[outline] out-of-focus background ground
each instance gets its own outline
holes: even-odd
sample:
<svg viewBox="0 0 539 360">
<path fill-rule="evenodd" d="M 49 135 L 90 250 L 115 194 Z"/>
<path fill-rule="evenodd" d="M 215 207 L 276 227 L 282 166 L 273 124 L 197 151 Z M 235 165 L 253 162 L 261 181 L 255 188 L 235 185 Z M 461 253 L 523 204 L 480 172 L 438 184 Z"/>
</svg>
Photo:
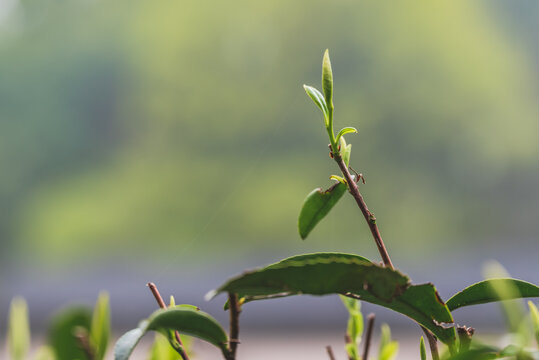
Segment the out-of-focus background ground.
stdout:
<svg viewBox="0 0 539 360">
<path fill-rule="evenodd" d="M 394 2 L 362 1 L 203 1 L 0 0 L 0 337 L 4 330 L 9 301 L 16 295 L 27 297 L 34 331 L 46 330 L 48 317 L 62 305 L 75 302 L 92 304 L 101 288 L 110 291 L 114 326 L 118 332 L 134 326 L 156 307 L 144 284 L 154 280 L 165 295 L 174 294 L 179 302 L 195 303 L 225 322 L 221 298 L 206 304 L 202 296 L 232 274 L 294 254 L 318 251 L 355 252 L 376 260 L 379 256 L 352 200 L 345 198 L 304 242 L 297 235 L 296 220 L 304 196 L 315 187 L 329 185 L 328 175 L 339 171 L 328 157 L 327 140 L 320 115 L 300 86 L 304 83 L 319 86 L 322 52 L 329 47 L 334 67 L 336 126 L 356 126 L 360 134 L 347 137 L 353 145 L 351 165 L 366 176 L 367 184 L 361 187 L 370 208 L 374 211 L 394 263 L 417 282 L 434 281 L 444 298 L 481 278 L 482 262 L 496 258 L 516 277 L 538 283 L 539 277 L 539 140 L 539 3 L 531 0 L 515 2 L 493 1 Z M 248 334 L 276 334 L 320 329 L 341 332 L 347 318 L 338 297 L 295 298 L 249 304 L 241 317 Z M 502 319 L 495 306 L 458 310 L 457 321 L 491 332 L 502 331 Z M 421 333 L 403 317 L 364 304 L 394 328 L 395 338 Z"/>
</svg>

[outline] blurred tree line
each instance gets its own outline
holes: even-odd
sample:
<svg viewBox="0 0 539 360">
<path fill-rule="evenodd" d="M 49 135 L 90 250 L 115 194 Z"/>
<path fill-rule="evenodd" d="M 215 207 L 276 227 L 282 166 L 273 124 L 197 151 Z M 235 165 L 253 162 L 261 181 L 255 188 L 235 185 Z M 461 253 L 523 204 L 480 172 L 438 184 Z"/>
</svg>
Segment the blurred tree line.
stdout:
<svg viewBox="0 0 539 360">
<path fill-rule="evenodd" d="M 539 131 L 537 18 L 539 7 L 535 1 L 512 5 L 496 2 L 447 1 L 443 2 L 311 1 L 231 2 L 154 0 L 108 1 L 20 0 L 0 24 L 0 239 L 4 258 L 56 262 L 98 257 L 183 254 L 212 250 L 215 257 L 230 248 L 243 253 L 286 250 L 292 248 L 325 249 L 329 240 L 332 248 L 376 254 L 365 227 L 356 225 L 357 210 L 346 200 L 304 245 L 298 239 L 295 221 L 303 198 L 313 187 L 330 185 L 326 174 L 337 171 L 327 157 L 326 141 L 321 119 L 303 92 L 302 83 L 318 85 L 322 51 L 330 47 L 335 75 L 336 126 L 354 125 L 360 133 L 347 139 L 354 144 L 351 165 L 367 177 L 363 189 L 368 203 L 377 216 L 388 247 L 405 251 L 416 245 L 433 252 L 449 241 L 462 241 L 474 246 L 525 238 L 537 238 L 539 201 L 538 135 Z M 344 234 L 335 224 L 339 221 L 351 222 L 350 230 Z"/>
</svg>

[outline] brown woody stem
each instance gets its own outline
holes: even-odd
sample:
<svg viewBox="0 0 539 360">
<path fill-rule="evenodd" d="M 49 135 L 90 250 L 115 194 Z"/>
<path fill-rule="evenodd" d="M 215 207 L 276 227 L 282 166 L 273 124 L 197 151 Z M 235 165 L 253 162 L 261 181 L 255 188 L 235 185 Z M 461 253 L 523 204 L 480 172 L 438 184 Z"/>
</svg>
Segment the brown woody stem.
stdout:
<svg viewBox="0 0 539 360">
<path fill-rule="evenodd" d="M 422 326 L 421 327 L 421 328 L 425 334 L 428 341 L 432 357 L 432 360 L 440 360 L 440 357 L 438 352 L 437 341 L 436 337 L 435 337 L 431 331 Z"/>
<path fill-rule="evenodd" d="M 368 319 L 366 336 L 362 360 L 367 360 L 371 341 L 372 339 L 373 327 L 374 329 L 375 314 L 372 313 L 368 315 Z"/>
<path fill-rule="evenodd" d="M 240 305 L 238 301 L 238 295 L 233 293 L 229 293 L 229 301 L 230 323 L 230 343 L 229 347 L 230 351 L 230 360 L 234 360 L 236 357 L 237 346 L 239 342 L 239 317 L 241 310 Z"/>
<path fill-rule="evenodd" d="M 383 241 L 379 230 L 376 223 L 376 219 L 373 214 L 368 208 L 361 194 L 360 193 L 357 185 L 344 162 L 340 154 L 332 153 L 334 159 L 337 163 L 348 185 L 349 191 L 354 198 L 364 217 L 370 229 L 383 262 L 385 266 L 394 269 L 393 265 Z"/>
<path fill-rule="evenodd" d="M 330 359 L 331 360 L 336 360 L 336 359 L 333 352 L 332 347 L 328 345 L 327 347 L 326 345 L 326 350 L 328 355 Z"/>
<path fill-rule="evenodd" d="M 150 281 L 147 285 L 152 293 L 158 304 L 160 308 L 164 309 L 168 308 L 167 307 L 155 284 L 151 282 Z M 180 355 L 183 360 L 189 360 L 189 358 L 187 354 L 184 349 L 183 344 L 181 340 L 180 335 L 178 331 L 175 331 L 174 333 L 176 341 L 181 345 L 177 348 L 175 346 L 175 349 Z"/>
</svg>

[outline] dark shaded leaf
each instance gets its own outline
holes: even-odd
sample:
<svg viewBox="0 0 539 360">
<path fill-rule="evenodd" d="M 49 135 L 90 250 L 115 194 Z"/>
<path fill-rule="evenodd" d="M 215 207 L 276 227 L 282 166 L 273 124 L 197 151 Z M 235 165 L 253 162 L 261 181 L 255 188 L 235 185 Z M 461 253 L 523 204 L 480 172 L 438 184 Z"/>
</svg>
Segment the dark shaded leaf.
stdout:
<svg viewBox="0 0 539 360">
<path fill-rule="evenodd" d="M 58 360 L 63 360 L 86 359 L 86 354 L 81 348 L 78 341 L 75 336 L 75 329 L 80 328 L 84 329 L 89 333 L 91 324 L 92 312 L 90 308 L 82 306 L 68 308 L 55 315 L 51 322 L 51 326 L 49 332 L 49 344 L 53 349 Z"/>
<path fill-rule="evenodd" d="M 218 289 L 209 293 L 206 297 L 211 298 L 222 292 L 236 292 L 245 302 L 270 298 L 277 296 L 286 296 L 304 294 L 314 295 L 337 294 L 345 294 L 358 297 L 363 300 L 389 308 L 408 316 L 430 330 L 444 343 L 452 344 L 456 336 L 454 328 L 444 328 L 443 323 L 452 323 L 453 319 L 447 307 L 439 297 L 433 284 L 409 285 L 409 278 L 397 271 L 374 264 L 361 256 L 337 253 L 315 253 L 295 256 L 261 269 L 247 272 L 230 280 Z"/>
<path fill-rule="evenodd" d="M 298 220 L 298 229 L 301 238 L 305 239 L 314 228 L 329 212 L 343 195 L 346 191 L 348 185 L 338 182 L 325 191 L 320 188 L 316 189 L 309 193 L 304 201 Z"/>
<path fill-rule="evenodd" d="M 452 311 L 461 307 L 498 301 L 519 298 L 539 297 L 539 287 L 531 283 L 520 280 L 508 278 L 501 279 L 490 279 L 479 282 L 468 287 L 451 297 L 447 302 L 448 308 Z M 500 296 L 495 289 L 502 286 L 507 286 L 514 287 L 518 292 L 512 292 L 506 297 L 500 300 Z"/>
</svg>

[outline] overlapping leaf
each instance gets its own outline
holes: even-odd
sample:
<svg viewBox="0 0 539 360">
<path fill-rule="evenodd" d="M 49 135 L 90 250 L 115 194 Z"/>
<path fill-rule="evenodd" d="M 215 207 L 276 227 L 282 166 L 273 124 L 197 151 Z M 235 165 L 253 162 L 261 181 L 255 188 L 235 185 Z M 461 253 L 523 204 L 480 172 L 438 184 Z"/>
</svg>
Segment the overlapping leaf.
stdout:
<svg viewBox="0 0 539 360">
<path fill-rule="evenodd" d="M 149 331 L 157 331 L 162 333 L 167 337 L 171 331 L 176 330 L 181 333 L 196 337 L 206 341 L 220 348 L 223 353 L 227 352 L 227 346 L 228 338 L 226 333 L 218 322 L 208 314 L 199 310 L 189 305 L 185 306 L 179 305 L 170 308 L 156 311 L 146 320 L 141 323 L 138 328 L 129 331 L 122 336 L 117 342 L 114 348 L 114 352 L 115 360 L 123 360 L 128 359 L 133 350 L 145 333 Z"/>
<path fill-rule="evenodd" d="M 520 280 L 508 278 L 501 278 L 499 279 L 489 279 L 474 284 L 466 288 L 460 292 L 452 296 L 447 302 L 448 308 L 452 311 L 461 307 L 498 301 L 519 298 L 539 297 L 539 287 L 531 283 Z M 496 289 L 501 287 L 510 287 L 515 289 L 516 291 L 510 292 L 501 300 L 499 293 Z"/>
<path fill-rule="evenodd" d="M 389 308 L 408 316 L 430 330 L 443 342 L 452 343 L 456 336 L 453 328 L 445 328 L 442 323 L 452 323 L 453 319 L 447 307 L 439 297 L 433 284 L 410 285 L 408 277 L 397 271 L 377 265 L 360 256 L 340 253 L 317 253 L 292 257 L 261 269 L 250 271 L 232 279 L 216 290 L 208 294 L 209 299 L 221 292 L 231 292 L 239 294 L 245 302 L 279 296 L 306 294 L 314 295 L 337 294 L 346 294 L 359 297 L 363 300 Z"/>
</svg>

